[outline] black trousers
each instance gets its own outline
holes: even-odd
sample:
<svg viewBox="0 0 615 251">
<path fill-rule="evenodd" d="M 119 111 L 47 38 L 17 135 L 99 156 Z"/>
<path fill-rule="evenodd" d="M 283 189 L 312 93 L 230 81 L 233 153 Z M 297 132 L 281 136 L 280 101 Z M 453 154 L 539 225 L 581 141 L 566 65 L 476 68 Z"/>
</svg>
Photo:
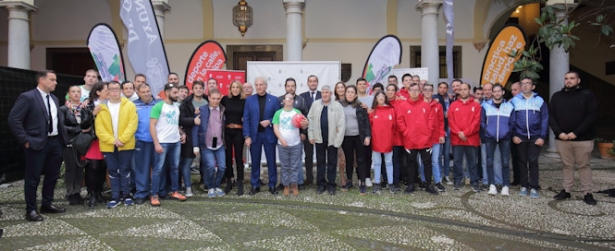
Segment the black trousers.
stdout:
<svg viewBox="0 0 615 251">
<path fill-rule="evenodd" d="M 541 149 L 541 146 L 537 146 L 534 142 L 523 142 L 517 145 L 519 161 L 519 165 L 520 181 L 522 187 L 533 189 L 538 189 L 539 174 L 539 170 L 538 161 Z"/>
<path fill-rule="evenodd" d="M 243 181 L 244 176 L 243 157 L 244 138 L 242 132 L 242 128 L 225 128 L 225 157 L 226 163 L 225 178 L 234 178 L 233 165 L 233 151 L 234 151 L 236 170 L 237 176 L 236 181 Z"/>
<path fill-rule="evenodd" d="M 372 158 L 372 152 L 371 141 L 369 146 L 364 146 L 364 151 L 366 171 L 366 178 L 370 178 L 371 176 Z M 363 145 L 363 142 L 361 142 L 361 145 Z M 383 162 L 384 164 L 384 161 Z"/>
<path fill-rule="evenodd" d="M 303 142 L 304 152 L 305 156 L 304 161 L 306 173 L 306 179 L 305 184 L 312 184 L 314 179 L 313 170 L 313 161 L 314 149 L 314 145 L 310 144 L 309 140 L 306 135 L 306 139 Z"/>
<path fill-rule="evenodd" d="M 431 151 L 426 151 L 429 149 L 417 149 L 411 150 L 409 154 L 406 150 L 405 152 L 407 157 L 408 167 L 408 183 L 410 187 L 412 185 L 421 178 L 417 178 L 418 169 L 419 165 L 417 157 L 420 156 L 422 162 L 424 166 L 425 177 L 431 177 L 426 179 L 426 186 L 430 186 L 432 179 L 431 180 L 432 174 Z"/>
<path fill-rule="evenodd" d="M 360 182 L 365 182 L 366 174 L 367 171 L 365 157 L 365 147 L 359 136 L 345 136 L 342 144 L 342 148 L 344 152 L 346 163 L 346 170 L 347 182 L 352 182 L 352 178 L 354 171 L 354 167 L 355 154 L 356 156 L 356 160 L 358 165 L 357 170 L 357 175 Z"/>
<path fill-rule="evenodd" d="M 48 139 L 42 150 L 37 151 L 30 148 L 25 148 L 26 164 L 25 169 L 24 192 L 26 203 L 26 209 L 27 213 L 37 210 L 37 204 L 36 199 L 38 186 L 40 182 L 40 176 L 44 174 L 44 178 L 42 192 L 42 205 L 49 206 L 53 200 L 55 187 L 60 174 L 60 168 L 62 160 L 62 152 L 64 147 L 61 142 L 60 138 L 57 136 L 48 138 Z"/>
<path fill-rule="evenodd" d="M 77 160 L 75 156 L 74 150 L 71 146 L 63 149 L 63 156 L 65 167 L 64 182 L 66 186 L 67 194 L 65 195 L 69 196 L 75 194 L 79 194 L 82 184 L 84 176 L 84 167 L 77 167 Z"/>
<path fill-rule="evenodd" d="M 338 149 L 333 146 L 328 146 L 328 142 L 325 141 L 321 144 L 316 143 L 317 173 L 317 183 L 319 187 L 326 187 L 330 189 L 335 189 L 336 185 L 335 180 L 336 180 L 337 166 L 337 161 Z"/>
<path fill-rule="evenodd" d="M 520 181 L 519 162 L 518 149 L 518 145 L 513 143 L 511 143 L 510 146 L 512 163 L 513 179 L 513 181 L 519 183 Z"/>
<path fill-rule="evenodd" d="M 85 176 L 86 186 L 89 194 L 102 192 L 104 183 L 106 179 L 107 166 L 105 160 L 89 160 L 89 162 L 85 168 Z"/>
</svg>

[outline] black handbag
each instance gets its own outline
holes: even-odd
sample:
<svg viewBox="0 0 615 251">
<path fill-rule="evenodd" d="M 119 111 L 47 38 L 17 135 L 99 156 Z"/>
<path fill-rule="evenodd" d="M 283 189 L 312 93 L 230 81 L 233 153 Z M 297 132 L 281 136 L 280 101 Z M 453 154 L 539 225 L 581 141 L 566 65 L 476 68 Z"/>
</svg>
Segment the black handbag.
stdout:
<svg viewBox="0 0 615 251">
<path fill-rule="evenodd" d="M 91 144 L 95 138 L 94 137 L 91 132 L 82 132 L 74 138 L 71 143 L 72 146 L 75 152 L 78 156 L 85 156 Z"/>
</svg>

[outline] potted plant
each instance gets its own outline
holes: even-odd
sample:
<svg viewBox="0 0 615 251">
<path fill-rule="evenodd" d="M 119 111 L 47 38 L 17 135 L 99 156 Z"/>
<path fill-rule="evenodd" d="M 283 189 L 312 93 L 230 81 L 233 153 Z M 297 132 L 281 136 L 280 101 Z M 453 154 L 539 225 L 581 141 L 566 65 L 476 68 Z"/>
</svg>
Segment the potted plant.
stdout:
<svg viewBox="0 0 615 251">
<path fill-rule="evenodd" d="M 615 150 L 614 146 L 615 146 L 614 141 L 610 141 L 603 138 L 596 138 L 595 141 L 597 142 L 597 146 L 599 150 L 601 158 L 604 159 L 615 159 Z"/>
</svg>

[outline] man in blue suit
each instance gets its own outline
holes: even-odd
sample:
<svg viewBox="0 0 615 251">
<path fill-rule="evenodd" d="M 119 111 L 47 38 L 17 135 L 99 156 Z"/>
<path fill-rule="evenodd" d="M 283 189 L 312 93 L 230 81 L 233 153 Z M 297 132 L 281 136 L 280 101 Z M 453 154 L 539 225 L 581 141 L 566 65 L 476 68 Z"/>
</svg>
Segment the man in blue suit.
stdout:
<svg viewBox="0 0 615 251">
<path fill-rule="evenodd" d="M 51 93 L 56 89 L 56 74 L 52 71 L 47 70 L 36 73 L 37 88 L 20 94 L 8 116 L 8 124 L 20 145 L 24 147 L 26 157 L 24 191 L 26 204 L 26 214 L 25 218 L 29 221 L 43 221 L 43 217 L 37 211 L 36 196 L 41 174 L 45 174 L 42 192 L 42 204 L 40 208 L 40 213 L 63 213 L 66 209 L 52 205 L 55 187 L 60 174 L 60 168 L 63 148 L 70 142 L 63 124 L 64 119 L 57 97 Z"/>
<path fill-rule="evenodd" d="M 267 83 L 265 77 L 257 77 L 254 82 L 257 95 L 252 95 L 246 99 L 243 117 L 243 135 L 245 139 L 245 144 L 250 148 L 250 152 L 252 159 L 251 182 L 252 188 L 249 194 L 253 195 L 260 192 L 260 172 L 262 147 L 264 147 L 268 169 L 269 183 L 269 191 L 273 194 L 277 194 L 276 186 L 277 182 L 277 175 L 275 151 L 277 140 L 271 122 L 276 111 L 280 109 L 280 105 L 276 97 L 266 93 Z"/>
<path fill-rule="evenodd" d="M 313 165 L 314 145 L 310 143 L 309 139 L 303 134 L 301 135 L 303 142 L 305 156 L 304 163 L 305 163 L 306 177 L 305 185 L 312 185 L 314 177 L 313 172 Z M 307 84 L 310 90 L 299 95 L 306 101 L 307 107 L 307 112 L 303 115 L 307 115 L 314 101 L 321 99 L 321 92 L 317 90 L 319 82 L 318 81 L 318 77 L 314 75 L 310 75 L 307 80 Z"/>
</svg>

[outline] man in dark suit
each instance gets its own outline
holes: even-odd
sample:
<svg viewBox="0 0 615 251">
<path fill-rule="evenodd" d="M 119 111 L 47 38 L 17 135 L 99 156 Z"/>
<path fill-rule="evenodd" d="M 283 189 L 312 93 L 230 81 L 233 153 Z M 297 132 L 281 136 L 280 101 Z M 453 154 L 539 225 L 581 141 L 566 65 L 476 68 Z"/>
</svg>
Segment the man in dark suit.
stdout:
<svg viewBox="0 0 615 251">
<path fill-rule="evenodd" d="M 257 94 L 249 97 L 246 100 L 243 117 L 243 135 L 245 139 L 245 144 L 250 148 L 250 152 L 252 159 L 251 182 L 252 187 L 250 196 L 260 192 L 260 173 L 262 148 L 264 147 L 268 169 L 269 183 L 269 191 L 273 194 L 277 194 L 276 186 L 277 182 L 277 174 L 275 153 L 277 141 L 277 137 L 275 136 L 271 122 L 276 111 L 280 109 L 280 105 L 276 97 L 266 92 L 267 84 L 265 77 L 259 77 L 255 79 L 254 84 Z"/>
<path fill-rule="evenodd" d="M 18 142 L 24 147 L 26 158 L 24 190 L 26 205 L 26 220 L 31 221 L 42 221 L 43 217 L 37 212 L 36 196 L 41 174 L 45 175 L 42 192 L 42 204 L 40 208 L 40 213 L 63 213 L 66 209 L 52 205 L 55 186 L 60 174 L 60 167 L 62 160 L 62 150 L 69 142 L 67 134 L 62 121 L 64 121 L 63 115 L 60 111 L 57 97 L 51 93 L 56 89 L 56 74 L 52 71 L 47 70 L 37 73 L 36 78 L 38 83 L 37 88 L 20 94 L 8 117 L 8 123 L 11 130 L 16 137 Z"/>
<path fill-rule="evenodd" d="M 306 185 L 312 185 L 314 176 L 313 173 L 313 165 L 314 145 L 310 143 L 309 139 L 303 134 L 301 135 L 303 142 L 305 158 L 304 160 L 306 173 L 306 181 L 303 183 Z M 299 95 L 306 101 L 308 113 L 314 101 L 321 99 L 321 92 L 317 90 L 318 86 L 318 77 L 314 75 L 310 75 L 307 80 L 309 91 L 305 92 Z"/>
</svg>

